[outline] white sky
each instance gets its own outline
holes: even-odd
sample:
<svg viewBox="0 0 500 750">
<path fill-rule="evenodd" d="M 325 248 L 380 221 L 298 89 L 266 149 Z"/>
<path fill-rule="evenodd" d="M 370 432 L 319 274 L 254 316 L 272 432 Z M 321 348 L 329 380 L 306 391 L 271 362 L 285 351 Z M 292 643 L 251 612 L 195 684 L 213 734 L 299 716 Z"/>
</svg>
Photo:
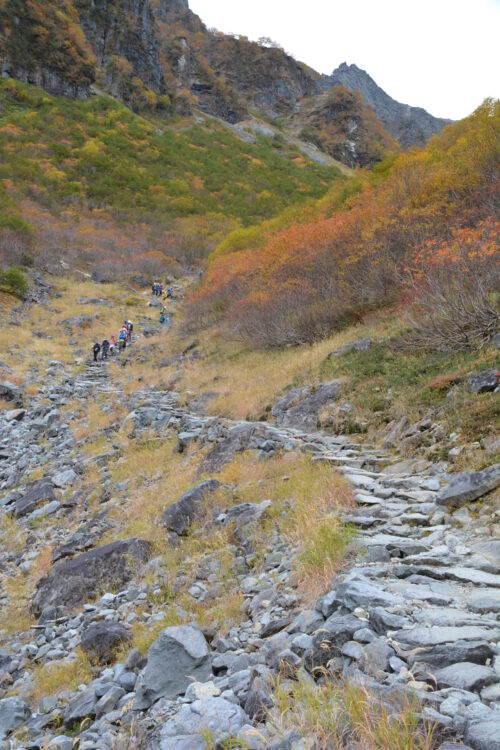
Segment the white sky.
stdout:
<svg viewBox="0 0 500 750">
<path fill-rule="evenodd" d="M 364 0 L 190 0 L 190 7 L 209 26 L 227 32 L 246 35 L 251 39 L 268 36 L 281 44 L 285 50 L 322 73 L 330 73 L 342 62 L 353 63 L 366 70 L 385 91 L 398 101 L 423 107 L 436 116 L 458 119 L 472 112 L 487 96 L 500 97 L 500 0 Z"/>
</svg>

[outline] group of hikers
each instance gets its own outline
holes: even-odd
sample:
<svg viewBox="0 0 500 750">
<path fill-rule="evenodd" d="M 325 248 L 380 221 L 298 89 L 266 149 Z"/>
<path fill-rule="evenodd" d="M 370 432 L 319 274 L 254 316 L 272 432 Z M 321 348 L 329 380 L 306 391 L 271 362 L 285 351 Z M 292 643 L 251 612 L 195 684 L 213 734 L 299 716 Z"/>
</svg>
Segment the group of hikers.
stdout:
<svg viewBox="0 0 500 750">
<path fill-rule="evenodd" d="M 93 354 L 94 362 L 98 361 L 100 355 L 100 360 L 106 360 L 110 356 L 126 348 L 127 344 L 130 344 L 132 340 L 133 324 L 131 320 L 125 320 L 121 328 L 117 338 L 113 335 L 110 336 L 109 340 L 105 338 L 101 344 L 96 338 L 93 348 Z"/>
<path fill-rule="evenodd" d="M 173 298 L 173 290 L 171 286 L 169 286 L 165 289 L 162 282 L 155 280 L 152 285 L 152 292 L 154 296 L 164 297 L 162 298 L 165 299 Z"/>
<path fill-rule="evenodd" d="M 125 320 L 121 328 L 117 338 L 112 334 L 109 339 L 105 338 L 101 343 L 96 339 L 93 345 L 93 361 L 105 360 L 110 356 L 126 348 L 127 344 L 130 344 L 132 340 L 133 324 L 130 320 Z M 154 296 L 161 297 L 165 300 L 174 298 L 174 292 L 171 286 L 164 287 L 163 283 L 154 279 L 152 286 L 152 292 Z M 160 312 L 160 324 L 170 323 L 170 315 L 163 303 Z"/>
</svg>

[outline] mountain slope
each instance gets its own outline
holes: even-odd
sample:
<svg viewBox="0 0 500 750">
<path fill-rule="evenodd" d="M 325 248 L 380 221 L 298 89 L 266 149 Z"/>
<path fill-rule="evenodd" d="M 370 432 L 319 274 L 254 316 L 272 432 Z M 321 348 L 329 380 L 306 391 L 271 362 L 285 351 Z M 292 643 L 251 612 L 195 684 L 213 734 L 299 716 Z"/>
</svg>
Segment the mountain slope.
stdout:
<svg viewBox="0 0 500 750">
<path fill-rule="evenodd" d="M 340 85 L 352 91 L 359 91 L 365 103 L 371 107 L 386 129 L 405 148 L 415 145 L 423 145 L 428 138 L 440 132 L 445 125 L 449 124 L 451 120 L 436 118 L 422 108 L 409 106 L 396 101 L 383 91 L 367 73 L 353 64 L 349 65 L 343 63 L 329 76 L 323 76 L 322 81 L 324 88 L 328 89 L 336 85 Z"/>
<path fill-rule="evenodd" d="M 353 66 L 341 66 L 331 77 L 323 76 L 290 56 L 275 43 L 259 44 L 241 36 L 236 37 L 207 29 L 199 17 L 190 10 L 187 0 L 29 0 L 0 0 L 0 66 L 2 73 L 42 87 L 51 94 L 85 98 L 94 93 L 93 84 L 122 101 L 136 112 L 169 118 L 173 115 L 189 116 L 201 111 L 234 124 L 247 119 L 254 114 L 280 121 L 294 116 L 294 132 L 298 132 L 303 100 L 308 114 L 302 126 L 307 128 L 309 140 L 351 166 L 361 166 L 375 162 L 394 149 L 389 133 L 404 146 L 420 143 L 441 129 L 445 122 L 432 117 L 422 110 L 394 102 L 362 71 Z M 377 140 L 384 145 L 375 149 L 353 148 L 353 139 L 345 126 L 347 112 L 340 112 L 338 124 L 332 124 L 333 107 L 324 108 L 324 92 L 339 84 L 350 90 L 360 90 L 364 103 L 351 102 L 349 110 L 355 109 L 357 132 L 378 130 Z M 367 104 L 381 121 L 376 124 Z M 325 118 L 329 123 L 325 137 Z"/>
</svg>

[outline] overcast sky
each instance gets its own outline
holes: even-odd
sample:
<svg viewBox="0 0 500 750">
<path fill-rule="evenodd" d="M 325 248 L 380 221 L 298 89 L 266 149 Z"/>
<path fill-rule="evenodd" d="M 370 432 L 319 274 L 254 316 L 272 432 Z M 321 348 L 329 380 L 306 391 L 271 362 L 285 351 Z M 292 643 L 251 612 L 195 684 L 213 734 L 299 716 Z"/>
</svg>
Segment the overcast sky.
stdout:
<svg viewBox="0 0 500 750">
<path fill-rule="evenodd" d="M 362 0 L 189 0 L 191 9 L 199 15 L 208 26 L 257 39 L 262 36 L 269 36 L 297 58 L 323 73 L 331 73 L 341 62 L 354 63 L 366 70 L 383 89 L 395 99 L 413 105 L 422 106 L 436 116 L 458 119 L 470 113 L 488 96 L 500 97 L 500 0 Z"/>
</svg>

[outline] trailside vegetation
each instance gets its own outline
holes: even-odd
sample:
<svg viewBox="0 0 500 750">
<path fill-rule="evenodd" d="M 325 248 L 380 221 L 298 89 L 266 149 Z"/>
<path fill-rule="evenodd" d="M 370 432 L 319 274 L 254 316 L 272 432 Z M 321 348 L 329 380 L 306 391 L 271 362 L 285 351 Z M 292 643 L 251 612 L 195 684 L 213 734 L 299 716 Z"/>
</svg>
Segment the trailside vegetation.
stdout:
<svg viewBox="0 0 500 750">
<path fill-rule="evenodd" d="M 346 183 L 338 183 L 314 206 L 261 226 L 261 231 L 230 235 L 213 256 L 205 279 L 191 299 L 190 320 L 199 326 L 223 321 L 229 334 L 255 346 L 271 347 L 312 342 L 349 323 L 360 319 L 367 311 L 394 303 L 413 303 L 415 338 L 438 348 L 466 348 L 480 345 L 498 328 L 500 168 L 500 101 L 487 100 L 468 118 L 447 128 L 424 148 L 395 156 Z"/>
</svg>

